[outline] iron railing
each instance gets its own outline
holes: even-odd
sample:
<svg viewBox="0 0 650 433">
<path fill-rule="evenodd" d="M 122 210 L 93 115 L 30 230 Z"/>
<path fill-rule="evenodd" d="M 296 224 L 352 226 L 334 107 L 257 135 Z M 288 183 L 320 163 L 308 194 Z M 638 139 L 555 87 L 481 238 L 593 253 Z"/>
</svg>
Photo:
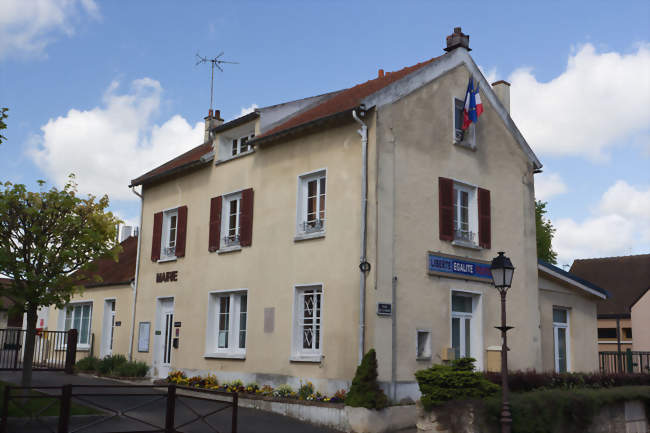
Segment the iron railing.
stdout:
<svg viewBox="0 0 650 433">
<path fill-rule="evenodd" d="M 125 433 L 180 433 L 182 428 L 198 423 L 206 426 L 208 430 L 217 433 L 237 433 L 238 411 L 238 394 L 234 393 L 177 386 L 172 384 L 166 386 L 150 385 L 72 385 L 27 388 L 23 387 L 6 386 L 0 420 L 0 433 L 5 433 L 17 431 L 26 432 L 33 431 L 29 428 L 36 425 L 39 432 L 65 433 L 86 432 L 91 431 L 96 433 L 119 431 Z M 100 414 L 71 418 L 73 404 L 80 404 L 96 409 Z M 55 409 L 58 402 L 58 416 L 46 416 L 46 411 Z M 23 417 L 9 417 L 10 409 Z M 38 405 L 31 400 L 45 399 L 45 403 Z M 223 411 L 231 410 L 230 416 Z"/>
<path fill-rule="evenodd" d="M 64 370 L 71 373 L 76 354 L 77 339 L 78 335 L 77 330 L 63 331 L 47 331 L 36 329 L 32 370 Z M 0 370 L 18 370 L 22 369 L 27 331 L 23 329 L 0 329 Z"/>
<path fill-rule="evenodd" d="M 650 373 L 650 352 L 634 351 L 628 349 L 625 351 L 607 351 L 599 352 L 599 361 L 600 371 L 604 373 L 623 373 Z"/>
<path fill-rule="evenodd" d="M 239 245 L 240 243 L 240 236 L 238 235 L 234 235 L 230 236 L 227 236 L 223 237 L 223 240 L 224 246 L 232 246 Z"/>
<path fill-rule="evenodd" d="M 325 224 L 325 220 L 323 219 L 317 219 L 313 220 L 305 221 L 302 224 L 302 228 L 304 233 L 312 233 L 324 230 Z"/>
<path fill-rule="evenodd" d="M 454 232 L 454 240 L 458 240 L 473 243 L 475 242 L 475 233 L 473 232 L 464 230 L 456 229 Z"/>
</svg>

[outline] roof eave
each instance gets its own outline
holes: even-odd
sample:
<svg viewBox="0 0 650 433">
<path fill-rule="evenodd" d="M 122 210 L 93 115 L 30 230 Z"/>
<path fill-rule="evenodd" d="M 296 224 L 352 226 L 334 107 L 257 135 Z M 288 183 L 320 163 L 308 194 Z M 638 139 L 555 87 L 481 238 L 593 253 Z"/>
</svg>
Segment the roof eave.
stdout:
<svg viewBox="0 0 650 433">
<path fill-rule="evenodd" d="M 151 184 L 163 180 L 168 177 L 178 174 L 182 172 L 187 171 L 207 165 L 212 161 L 214 155 L 208 158 L 203 158 L 203 156 L 210 155 L 208 154 L 204 155 L 198 160 L 189 162 L 182 165 L 165 171 L 154 175 L 149 177 L 142 178 L 138 178 L 131 181 L 130 188 L 135 186 L 142 185 Z"/>
<path fill-rule="evenodd" d="M 538 263 L 538 269 L 543 272 L 556 278 L 561 280 L 566 283 L 583 290 L 602 299 L 607 299 L 612 296 L 605 290 L 601 288 L 602 292 L 599 291 L 593 288 L 589 287 L 582 283 L 560 273 L 546 265 L 542 263 Z"/>
<path fill-rule="evenodd" d="M 222 132 L 226 130 L 231 129 L 246 123 L 259 117 L 260 115 L 258 111 L 254 111 L 250 113 L 217 126 L 211 129 L 212 133 L 217 133 Z"/>
</svg>

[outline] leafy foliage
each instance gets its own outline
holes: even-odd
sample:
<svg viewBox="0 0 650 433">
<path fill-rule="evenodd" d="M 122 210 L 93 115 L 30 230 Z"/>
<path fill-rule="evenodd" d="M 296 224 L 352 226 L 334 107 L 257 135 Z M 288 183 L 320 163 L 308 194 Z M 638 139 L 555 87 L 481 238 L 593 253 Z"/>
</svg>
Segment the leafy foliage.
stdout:
<svg viewBox="0 0 650 433">
<path fill-rule="evenodd" d="M 552 248 L 552 240 L 556 230 L 548 219 L 544 217 L 547 212 L 546 207 L 547 203 L 536 199 L 535 206 L 536 228 L 537 254 L 537 258 L 552 264 L 557 264 L 557 253 Z"/>
<path fill-rule="evenodd" d="M 281 397 L 286 398 L 291 396 L 295 393 L 294 392 L 290 385 L 286 384 L 285 384 L 278 386 L 272 394 L 276 397 Z"/>
<path fill-rule="evenodd" d="M 98 362 L 97 371 L 101 374 L 108 374 L 114 372 L 119 367 L 127 362 L 126 356 L 119 354 L 107 356 L 103 358 Z"/>
<path fill-rule="evenodd" d="M 100 361 L 97 357 L 91 356 L 83 358 L 78 361 L 76 361 L 75 366 L 76 371 L 88 372 L 93 372 L 97 370 L 98 365 Z"/>
<path fill-rule="evenodd" d="M 534 370 L 529 370 L 525 371 L 514 371 L 508 373 L 509 389 L 514 392 L 526 391 L 530 391 L 538 389 L 568 389 L 591 388 L 606 388 L 637 385 L 641 385 L 650 386 L 650 374 L 645 373 L 563 373 L 545 372 L 541 373 Z M 489 372 L 484 374 L 492 383 L 501 384 L 501 375 L 497 372 Z"/>
<path fill-rule="evenodd" d="M 314 387 L 313 383 L 309 382 L 309 381 L 303 384 L 301 380 L 301 385 L 299 388 L 298 392 L 298 396 L 300 400 L 307 400 L 313 393 L 314 395 Z"/>
<path fill-rule="evenodd" d="M 7 128 L 7 126 L 4 120 L 8 117 L 7 113 L 9 109 L 5 107 L 1 107 L 3 108 L 0 108 L 0 131 Z M 0 145 L 5 139 L 6 141 L 6 137 L 0 134 Z"/>
<path fill-rule="evenodd" d="M 347 405 L 355 407 L 364 407 L 370 409 L 382 409 L 388 405 L 388 400 L 386 396 L 379 386 L 377 379 L 377 361 L 374 349 L 370 349 L 364 356 L 361 363 L 357 368 L 351 387 L 346 397 L 345 402 Z"/>
<path fill-rule="evenodd" d="M 428 369 L 417 371 L 415 375 L 422 395 L 421 401 L 425 409 L 430 410 L 434 407 L 442 404 L 447 401 L 454 400 L 477 398 L 482 398 L 493 395 L 499 391 L 500 387 L 486 379 L 482 373 L 473 371 L 475 359 L 471 358 L 463 358 L 453 361 L 451 365 L 435 365 Z"/>
<path fill-rule="evenodd" d="M 114 371 L 115 375 L 121 377 L 145 377 L 149 370 L 149 366 L 144 362 L 134 361 L 131 361 L 118 365 Z"/>
</svg>

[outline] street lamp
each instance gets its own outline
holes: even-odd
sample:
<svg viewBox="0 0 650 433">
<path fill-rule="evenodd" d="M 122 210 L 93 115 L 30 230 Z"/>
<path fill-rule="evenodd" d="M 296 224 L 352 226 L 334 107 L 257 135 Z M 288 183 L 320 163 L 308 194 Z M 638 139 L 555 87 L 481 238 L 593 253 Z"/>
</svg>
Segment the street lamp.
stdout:
<svg viewBox="0 0 650 433">
<path fill-rule="evenodd" d="M 498 252 L 498 256 L 493 259 L 490 268 L 494 286 L 498 290 L 501 297 L 501 326 L 496 328 L 501 330 L 502 338 L 501 361 L 502 402 L 501 419 L 500 417 L 502 433 L 510 433 L 511 429 L 512 420 L 509 403 L 507 355 L 507 331 L 513 328 L 506 325 L 506 295 L 508 290 L 511 286 L 514 268 L 509 258 L 502 252 Z"/>
</svg>

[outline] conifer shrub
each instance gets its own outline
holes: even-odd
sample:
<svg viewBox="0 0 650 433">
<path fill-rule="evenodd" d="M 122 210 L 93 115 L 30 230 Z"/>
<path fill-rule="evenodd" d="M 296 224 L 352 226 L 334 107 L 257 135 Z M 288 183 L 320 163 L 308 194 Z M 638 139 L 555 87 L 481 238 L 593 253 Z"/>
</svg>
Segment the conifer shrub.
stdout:
<svg viewBox="0 0 650 433">
<path fill-rule="evenodd" d="M 422 395 L 420 399 L 425 409 L 430 410 L 435 406 L 439 406 L 447 401 L 488 397 L 498 392 L 500 387 L 486 379 L 482 373 L 473 371 L 475 359 L 471 358 L 462 358 L 452 361 L 451 365 L 434 365 L 428 369 L 417 371 L 415 375 Z"/>
<path fill-rule="evenodd" d="M 92 356 L 88 356 L 79 360 L 75 363 L 75 367 L 77 371 L 88 372 L 94 372 L 97 368 L 98 364 L 100 360 L 96 357 Z"/>
<path fill-rule="evenodd" d="M 369 409 L 384 409 L 388 404 L 388 400 L 386 396 L 379 386 L 377 379 L 377 361 L 374 349 L 370 349 L 364 356 L 361 363 L 357 368 L 351 387 L 345 399 L 346 405 L 354 407 L 363 407 Z"/>
<path fill-rule="evenodd" d="M 127 361 L 126 356 L 119 354 L 115 355 L 110 355 L 103 358 L 99 361 L 96 369 L 98 373 L 103 374 L 109 374 L 115 371 L 120 365 L 125 364 Z"/>
</svg>

